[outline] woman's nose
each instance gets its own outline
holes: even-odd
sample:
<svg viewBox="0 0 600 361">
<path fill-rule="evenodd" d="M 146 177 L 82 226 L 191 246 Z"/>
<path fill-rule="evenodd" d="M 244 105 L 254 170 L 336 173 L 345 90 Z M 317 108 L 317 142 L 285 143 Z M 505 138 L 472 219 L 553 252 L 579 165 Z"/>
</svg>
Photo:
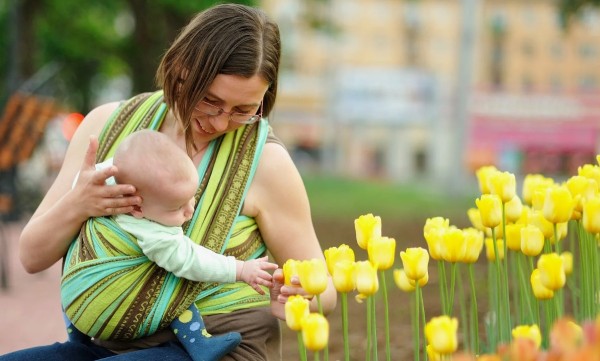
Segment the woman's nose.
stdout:
<svg viewBox="0 0 600 361">
<path fill-rule="evenodd" d="M 218 116 L 211 117 L 211 124 L 216 131 L 219 132 L 226 130 L 229 124 L 229 114 L 223 113 Z"/>
</svg>

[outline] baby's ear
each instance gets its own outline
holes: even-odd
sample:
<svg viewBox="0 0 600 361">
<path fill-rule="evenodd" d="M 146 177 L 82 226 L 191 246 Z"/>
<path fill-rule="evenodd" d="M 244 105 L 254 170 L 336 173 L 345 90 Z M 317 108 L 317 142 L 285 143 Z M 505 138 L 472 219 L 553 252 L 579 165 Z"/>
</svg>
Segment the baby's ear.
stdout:
<svg viewBox="0 0 600 361">
<path fill-rule="evenodd" d="M 137 205 L 136 205 L 132 207 L 134 207 L 134 209 L 130 214 L 136 218 L 143 218 L 143 212 L 141 206 Z"/>
</svg>

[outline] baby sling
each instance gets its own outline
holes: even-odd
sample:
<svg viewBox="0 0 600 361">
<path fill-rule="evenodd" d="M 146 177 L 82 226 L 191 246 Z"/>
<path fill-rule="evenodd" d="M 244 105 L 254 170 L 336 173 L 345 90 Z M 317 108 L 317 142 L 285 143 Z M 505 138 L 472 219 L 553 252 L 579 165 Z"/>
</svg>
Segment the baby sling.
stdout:
<svg viewBox="0 0 600 361">
<path fill-rule="evenodd" d="M 91 337 L 108 340 L 128 340 L 143 337 L 169 326 L 172 320 L 188 308 L 201 294 L 213 294 L 218 288 L 217 284 L 195 282 L 179 278 L 159 267 L 148 259 L 142 252 L 135 238 L 120 229 L 111 217 L 95 217 L 85 222 L 66 254 L 61 281 L 61 302 L 66 315 L 76 328 Z M 236 257 L 253 258 L 264 252 L 264 243 L 255 241 L 257 236 L 239 252 L 240 247 L 236 247 L 237 251 L 230 252 L 227 246 L 233 225 L 240 210 L 248 183 L 268 132 L 267 122 L 262 120 L 257 123 L 239 128 L 216 139 L 211 142 L 199 168 L 201 182 L 196 195 L 196 206 L 194 217 L 183 226 L 186 234 L 202 245 L 216 252 L 235 255 Z M 158 130 L 167 110 L 161 91 L 138 95 L 123 103 L 110 118 L 99 138 L 98 163 L 113 155 L 117 145 L 130 133 L 147 128 Z"/>
</svg>

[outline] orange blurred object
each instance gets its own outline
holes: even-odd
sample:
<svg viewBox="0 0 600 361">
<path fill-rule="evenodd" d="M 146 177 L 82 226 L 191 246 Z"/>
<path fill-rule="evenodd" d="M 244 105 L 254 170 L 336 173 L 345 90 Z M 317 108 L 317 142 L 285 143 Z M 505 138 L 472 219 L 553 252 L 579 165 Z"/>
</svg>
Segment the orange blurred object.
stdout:
<svg viewBox="0 0 600 361">
<path fill-rule="evenodd" d="M 76 130 L 84 118 L 84 115 L 80 113 L 69 113 L 64 119 L 62 125 L 62 131 L 63 135 L 66 139 L 70 141 Z"/>
</svg>

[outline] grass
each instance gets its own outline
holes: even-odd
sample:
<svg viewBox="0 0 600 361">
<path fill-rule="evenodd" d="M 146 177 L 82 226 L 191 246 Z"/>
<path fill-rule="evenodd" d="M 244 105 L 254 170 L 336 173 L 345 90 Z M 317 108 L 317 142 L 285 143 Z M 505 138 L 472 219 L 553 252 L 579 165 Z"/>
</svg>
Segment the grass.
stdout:
<svg viewBox="0 0 600 361">
<path fill-rule="evenodd" d="M 457 197 L 446 194 L 441 190 L 422 184 L 396 184 L 391 182 L 381 181 L 346 179 L 311 175 L 303 178 L 311 204 L 312 213 L 314 218 L 340 218 L 353 219 L 362 214 L 371 213 L 386 218 L 419 218 L 439 216 L 452 217 L 466 215 L 466 210 L 474 205 L 474 197 L 464 196 Z"/>
</svg>

